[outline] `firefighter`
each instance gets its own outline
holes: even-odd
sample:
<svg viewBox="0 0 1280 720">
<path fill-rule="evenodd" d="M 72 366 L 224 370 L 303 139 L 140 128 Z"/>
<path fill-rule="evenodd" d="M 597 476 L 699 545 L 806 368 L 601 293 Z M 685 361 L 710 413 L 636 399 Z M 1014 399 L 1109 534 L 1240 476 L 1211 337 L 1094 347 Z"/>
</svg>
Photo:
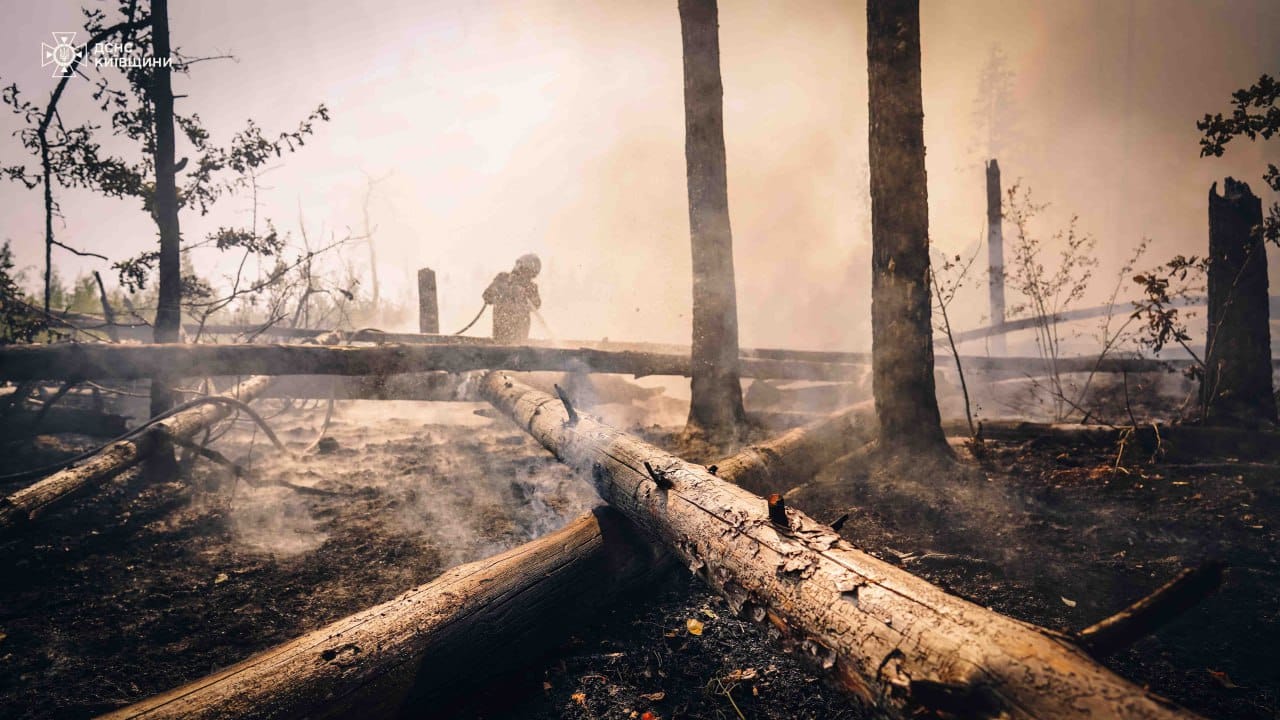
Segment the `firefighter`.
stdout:
<svg viewBox="0 0 1280 720">
<path fill-rule="evenodd" d="M 493 306 L 493 339 L 504 344 L 522 343 L 528 339 L 531 322 L 531 313 L 540 307 L 541 301 L 534 279 L 539 274 L 541 265 L 539 258 L 533 254 L 527 254 L 518 258 L 511 272 L 499 273 L 483 293 L 483 300 Z"/>
</svg>

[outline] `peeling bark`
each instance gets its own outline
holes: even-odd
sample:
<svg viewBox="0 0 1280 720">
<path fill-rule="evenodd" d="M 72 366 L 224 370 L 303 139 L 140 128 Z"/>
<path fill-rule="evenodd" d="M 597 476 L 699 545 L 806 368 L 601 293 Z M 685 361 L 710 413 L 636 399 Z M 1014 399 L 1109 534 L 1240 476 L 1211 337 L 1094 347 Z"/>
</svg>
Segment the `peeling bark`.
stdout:
<svg viewBox="0 0 1280 720">
<path fill-rule="evenodd" d="M 727 599 L 733 609 L 757 620 L 770 620 L 849 691 L 866 702 L 905 715 L 921 707 L 973 717 L 1054 718 L 1170 718 L 1195 716 L 1103 669 L 1077 647 L 1048 631 L 1005 617 L 948 594 L 922 580 L 853 548 L 829 528 L 794 510 L 785 510 L 791 527 L 781 528 L 769 520 L 766 501 L 670 454 L 584 416 L 571 426 L 560 401 L 495 372 L 488 375 L 481 388 L 487 398 L 564 462 L 589 471 L 598 491 L 609 503 L 665 545 Z"/>
</svg>

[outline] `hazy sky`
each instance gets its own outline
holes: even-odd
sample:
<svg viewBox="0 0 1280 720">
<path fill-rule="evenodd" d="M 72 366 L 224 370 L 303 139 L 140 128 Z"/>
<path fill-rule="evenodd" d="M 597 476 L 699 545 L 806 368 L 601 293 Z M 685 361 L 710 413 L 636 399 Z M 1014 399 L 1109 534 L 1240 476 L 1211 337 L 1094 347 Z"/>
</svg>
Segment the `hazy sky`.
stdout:
<svg viewBox="0 0 1280 720">
<path fill-rule="evenodd" d="M 311 233 L 359 230 L 366 177 L 382 178 L 370 202 L 385 294 L 410 302 L 415 269 L 430 265 L 439 275 L 442 330 L 452 331 L 471 318 L 487 279 L 528 250 L 543 256 L 542 294 L 546 319 L 559 337 L 688 341 L 690 271 L 684 166 L 680 32 L 675 2 L 532 0 L 513 2 L 172 0 L 173 43 L 193 55 L 235 54 L 237 60 L 202 63 L 174 83 L 182 111 L 198 111 L 217 140 L 226 140 L 251 117 L 269 131 L 289 128 L 322 101 L 334 117 L 299 154 L 287 157 L 266 177 L 265 214 L 296 234 L 300 209 Z M 1260 192 L 1263 158 L 1280 158 L 1280 145 L 1232 145 L 1225 159 L 1199 159 L 1195 120 L 1207 111 L 1226 111 L 1230 92 L 1280 68 L 1280 4 L 1270 0 L 923 0 L 922 13 L 924 99 L 933 243 L 942 250 L 964 251 L 980 238 L 985 206 L 973 114 L 980 72 L 994 45 L 1002 50 L 1012 71 L 1017 140 L 1000 157 L 1007 179 L 1021 177 L 1051 209 L 1044 228 L 1051 230 L 1072 212 L 1099 240 L 1099 254 L 1109 269 L 1145 234 L 1155 239 L 1151 262 L 1204 247 L 1207 187 L 1227 173 L 1245 179 Z M 864 3 L 724 0 L 720 9 L 730 199 L 743 345 L 865 349 L 869 334 L 865 25 Z M 56 82 L 39 63 L 40 44 L 53 31 L 80 29 L 79 2 L 5 0 L 0 78 L 35 98 L 46 97 Z M 153 245 L 156 228 L 135 201 L 111 201 L 63 191 L 62 240 L 120 258 Z M 0 238 L 12 239 L 21 265 L 42 262 L 39 194 L 0 184 Z M 185 212 L 182 228 L 187 239 L 247 219 L 245 198 L 230 198 L 206 219 Z M 63 111 L 70 123 L 92 115 L 87 81 L 74 79 Z M 0 120 L 0 159 L 7 164 L 23 157 L 8 116 Z M 979 324 L 986 303 L 974 300 L 957 307 L 961 327 Z M 65 278 L 106 264 L 58 254 Z M 196 266 L 214 276 L 225 269 L 213 254 L 200 256 Z M 365 247 L 347 249 L 352 263 L 367 263 Z"/>
</svg>

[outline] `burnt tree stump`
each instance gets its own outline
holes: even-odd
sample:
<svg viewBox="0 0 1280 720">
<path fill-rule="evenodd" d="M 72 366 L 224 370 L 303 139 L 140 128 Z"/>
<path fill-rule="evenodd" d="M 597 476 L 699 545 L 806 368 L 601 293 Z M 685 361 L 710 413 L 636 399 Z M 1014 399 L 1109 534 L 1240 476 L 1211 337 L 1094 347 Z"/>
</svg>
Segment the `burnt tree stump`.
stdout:
<svg viewBox="0 0 1280 720">
<path fill-rule="evenodd" d="M 1201 382 L 1201 398 L 1205 423 L 1223 425 L 1257 425 L 1278 422 L 1272 374 L 1267 263 L 1265 246 L 1261 232 L 1262 212 L 1260 199 L 1252 193 L 1248 185 L 1228 177 L 1221 196 L 1214 182 L 1209 194 L 1208 320 L 1206 337 L 1205 372 Z"/>
</svg>

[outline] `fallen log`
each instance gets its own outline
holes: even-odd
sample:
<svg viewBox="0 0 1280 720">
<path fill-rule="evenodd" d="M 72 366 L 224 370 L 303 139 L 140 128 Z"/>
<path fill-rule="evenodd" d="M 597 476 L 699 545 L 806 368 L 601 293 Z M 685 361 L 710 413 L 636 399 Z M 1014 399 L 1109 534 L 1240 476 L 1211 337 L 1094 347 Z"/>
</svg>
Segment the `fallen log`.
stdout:
<svg viewBox="0 0 1280 720">
<path fill-rule="evenodd" d="M 90 456 L 0 500 L 0 530 L 10 529 L 34 520 L 56 505 L 94 487 L 152 454 L 170 438 L 189 438 L 198 431 L 229 416 L 234 409 L 226 404 L 206 403 L 186 409 L 153 424 L 136 434 L 112 442 Z M 246 402 L 261 393 L 273 380 L 269 377 L 252 377 L 223 396 Z"/>
<path fill-rule="evenodd" d="M 922 580 L 853 548 L 831 529 L 794 510 L 776 507 L 786 526 L 775 525 L 764 500 L 666 452 L 583 416 L 572 425 L 560 401 L 495 372 L 486 376 L 481 393 L 564 462 L 589 471 L 601 497 L 673 551 L 728 600 L 732 608 L 758 620 L 769 619 L 862 701 L 903 714 L 924 710 L 961 716 L 1162 718 L 1195 716 L 1111 673 L 1070 642 L 1046 630 L 1010 619 L 948 594 Z"/>
<path fill-rule="evenodd" d="M 983 439 L 1019 442 L 1023 441 L 1110 448 L 1123 440 L 1128 446 L 1141 448 L 1152 455 L 1168 459 L 1215 457 L 1236 457 L 1257 460 L 1280 460 L 1280 432 L 1211 426 L 1150 424 L 1133 427 L 1092 424 L 1048 423 L 1008 420 L 985 420 L 980 423 L 980 434 Z M 948 435 L 968 435 L 967 425 L 960 421 L 948 421 L 943 424 Z"/>
<path fill-rule="evenodd" d="M 410 372 L 487 370 L 593 372 L 630 374 L 636 376 L 659 375 L 690 376 L 690 362 L 687 355 L 626 350 L 478 344 L 331 346 L 287 344 L 153 344 L 62 343 L 0 347 L 0 380 L 74 380 L 98 378 L 137 379 L 168 373 L 174 376 L 318 374 L 330 375 L 386 375 Z M 839 382 L 860 380 L 866 371 L 858 365 L 745 357 L 741 362 L 741 377 Z M 1113 358 L 1061 358 L 1057 364 L 1058 372 L 1142 372 L 1176 366 L 1173 361 Z M 974 369 L 1007 370 L 1036 374 L 1044 371 L 1043 361 L 1029 358 L 973 358 Z"/>
<path fill-rule="evenodd" d="M 428 371 L 464 372 L 472 370 L 557 371 L 690 376 L 690 359 L 684 355 L 575 348 L 465 344 L 349 346 L 329 346 L 290 344 L 251 344 L 241 345 L 185 344 L 121 345 L 101 343 L 64 343 L 0 347 L 0 380 L 117 378 L 128 379 L 150 377 L 162 372 L 177 376 L 322 374 L 375 376 Z M 748 360 L 743 363 L 743 376 L 817 380 L 847 379 L 862 372 L 854 366 L 795 361 Z"/>
<path fill-rule="evenodd" d="M 1059 358 L 1054 362 L 1058 372 L 1097 372 L 1104 373 L 1164 371 L 1189 368 L 1194 362 L 1189 359 L 1160 359 L 1106 357 L 1082 356 Z M 740 359 L 812 363 L 820 365 L 870 365 L 870 352 L 800 350 L 780 348 L 740 348 Z M 373 328 L 343 333 L 346 342 L 453 345 L 499 345 L 493 338 L 434 334 L 384 332 Z M 526 344 L 535 347 L 647 353 L 689 356 L 689 346 L 646 342 L 571 340 L 556 341 L 531 339 Z M 1044 374 L 1047 370 L 1045 359 L 1037 357 L 995 357 L 983 356 L 962 356 L 965 367 L 980 370 Z M 262 335 L 293 338 L 312 338 L 327 331 L 277 326 L 205 325 L 202 330 L 207 334 L 250 336 Z M 1038 326 L 1039 320 L 1029 318 L 956 335 L 956 342 L 983 337 L 992 334 Z M 829 376 L 799 377 L 788 375 L 775 376 L 790 379 L 838 380 L 859 379 L 863 373 L 844 373 Z M 1073 319 L 1075 311 L 1067 311 L 1060 319 Z M 1102 312 L 1106 308 L 1092 308 L 1087 312 Z M 1280 357 L 1273 364 L 1280 369 Z M 934 343 L 947 343 L 944 337 Z M 1273 310 L 1273 315 L 1280 316 L 1280 310 Z"/>
<path fill-rule="evenodd" d="M 209 676 L 106 715 L 110 720 L 178 718 L 221 719 L 250 717 L 277 720 L 285 718 L 328 718 L 453 717 L 451 700 L 483 687 L 484 683 L 538 659 L 546 649 L 573 633 L 593 614 L 634 589 L 654 581 L 670 564 L 617 513 L 602 507 L 575 520 L 561 530 L 489 558 L 455 567 L 431 582 L 408 591 L 394 599 L 335 622 Z"/>
<path fill-rule="evenodd" d="M 768 441 L 747 446 L 733 456 L 718 463 L 715 474 L 759 495 L 784 492 L 811 477 L 828 464 L 875 439 L 877 426 L 872 402 L 867 401 L 819 421 L 786 432 Z"/>
</svg>

